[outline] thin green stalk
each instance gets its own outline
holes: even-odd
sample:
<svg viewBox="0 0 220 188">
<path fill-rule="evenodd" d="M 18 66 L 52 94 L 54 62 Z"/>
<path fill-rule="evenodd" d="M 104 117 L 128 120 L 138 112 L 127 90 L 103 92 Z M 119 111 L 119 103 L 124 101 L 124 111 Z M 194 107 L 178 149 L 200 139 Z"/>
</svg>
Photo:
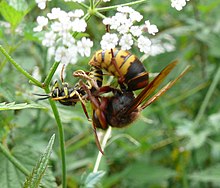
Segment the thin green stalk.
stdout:
<svg viewBox="0 0 220 188">
<path fill-rule="evenodd" d="M 32 82 L 37 86 L 40 87 L 42 87 L 42 83 L 37 80 L 34 78 L 27 72 L 18 64 L 14 61 L 12 57 L 8 54 L 2 46 L 1 44 L 0 46 L 0 50 L 10 63 L 12 63 L 16 69 L 20 72 L 25 76 Z"/>
<path fill-rule="evenodd" d="M 58 62 L 54 62 L 51 68 L 50 69 L 50 70 L 47 76 L 44 81 L 44 83 L 43 83 L 45 87 L 49 86 L 49 85 L 54 74 L 56 70 L 59 65 L 59 63 Z"/>
<path fill-rule="evenodd" d="M 94 0 L 90 0 L 90 9 L 94 9 Z"/>
<path fill-rule="evenodd" d="M 65 188 L 66 188 L 67 184 L 66 186 L 66 158 L 65 147 L 64 132 L 63 128 L 59 114 L 57 107 L 54 101 L 53 101 L 49 99 L 50 104 L 56 120 L 58 127 L 59 136 L 60 148 L 61 155 L 62 167 L 62 187 Z M 47 93 L 49 93 L 49 89 L 47 86 L 45 89 L 46 94 Z"/>
<path fill-rule="evenodd" d="M 24 174 L 27 176 L 31 173 L 17 160 L 17 159 L 11 155 L 11 154 L 2 144 L 1 142 L 0 144 L 0 149 L 7 159 L 12 162 L 12 164 Z"/>
<path fill-rule="evenodd" d="M 101 0 L 100 0 L 95 3 L 95 7 L 96 7 L 103 1 Z"/>
<path fill-rule="evenodd" d="M 214 78 L 210 86 L 203 102 L 195 119 L 195 124 L 198 125 L 204 115 L 206 109 L 213 93 L 216 87 L 219 82 L 220 78 L 220 65 L 218 69 L 219 70 L 217 70 Z"/>
<path fill-rule="evenodd" d="M 105 16 L 99 12 L 97 10 L 94 14 L 99 17 L 103 19 L 107 17 Z"/>
<path fill-rule="evenodd" d="M 89 8 L 89 6 L 85 5 L 87 4 L 81 3 L 77 3 L 88 10 Z"/>
<path fill-rule="evenodd" d="M 131 2 L 118 5 L 116 5 L 105 7 L 97 8 L 98 11 L 107 11 L 113 9 L 115 9 L 121 6 L 130 6 L 141 3 L 148 1 L 146 0 L 137 0 L 139 1 L 135 1 Z"/>
</svg>

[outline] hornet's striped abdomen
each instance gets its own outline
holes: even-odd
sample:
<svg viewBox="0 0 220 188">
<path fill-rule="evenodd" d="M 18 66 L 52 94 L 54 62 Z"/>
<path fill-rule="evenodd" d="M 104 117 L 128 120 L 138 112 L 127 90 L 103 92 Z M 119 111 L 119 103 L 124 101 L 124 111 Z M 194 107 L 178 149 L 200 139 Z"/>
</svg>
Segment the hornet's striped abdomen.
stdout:
<svg viewBox="0 0 220 188">
<path fill-rule="evenodd" d="M 128 90 L 135 90 L 143 88 L 147 85 L 148 85 L 148 73 L 145 68 L 141 61 L 134 55 L 132 54 L 128 51 L 113 49 L 113 54 L 115 59 L 115 63 L 116 63 L 119 70 L 124 79 L 124 83 L 128 86 Z M 115 65 L 112 61 L 113 59 L 112 55 L 111 50 L 98 50 L 92 58 L 89 63 L 92 66 L 99 67 L 97 68 L 103 69 L 110 73 L 112 75 L 118 78 L 120 77 L 119 73 L 116 69 Z"/>
</svg>

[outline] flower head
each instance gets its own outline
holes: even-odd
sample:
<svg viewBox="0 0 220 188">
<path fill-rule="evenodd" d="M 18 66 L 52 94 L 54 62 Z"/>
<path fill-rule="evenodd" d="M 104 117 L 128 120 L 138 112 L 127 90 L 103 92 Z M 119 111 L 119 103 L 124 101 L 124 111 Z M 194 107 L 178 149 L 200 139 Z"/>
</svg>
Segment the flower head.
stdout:
<svg viewBox="0 0 220 188">
<path fill-rule="evenodd" d="M 151 44 L 151 43 L 150 39 L 146 36 L 146 32 L 143 31 L 147 30 L 149 35 L 150 34 L 155 35 L 158 31 L 158 29 L 156 25 L 150 24 L 149 20 L 145 21 L 145 25 L 135 25 L 138 24 L 143 18 L 143 17 L 139 12 L 134 10 L 133 8 L 126 6 L 122 6 L 117 8 L 117 10 L 116 14 L 111 17 L 105 18 L 102 22 L 110 27 L 112 35 L 108 33 L 103 36 L 101 43 L 102 50 L 109 49 L 116 47 L 116 45 L 119 45 L 123 50 L 127 50 L 131 49 L 134 44 L 136 44 L 134 41 L 137 41 L 137 46 L 138 46 L 141 52 L 148 53 L 149 55 Z M 115 30 L 114 36 L 111 30 Z M 120 39 L 119 43 L 118 44 L 118 39 Z"/>
<path fill-rule="evenodd" d="M 106 50 L 115 48 L 118 43 L 118 36 L 115 34 L 106 33 L 106 34 L 102 36 L 101 47 L 103 50 Z"/>
<path fill-rule="evenodd" d="M 172 7 L 179 11 L 183 9 L 184 6 L 186 6 L 186 1 L 190 1 L 188 0 L 171 0 L 171 7 Z"/>
<path fill-rule="evenodd" d="M 122 36 L 120 40 L 119 45 L 120 45 L 122 50 L 127 50 L 131 49 L 132 44 L 133 46 L 133 42 L 132 35 L 130 34 L 126 34 Z"/>
<path fill-rule="evenodd" d="M 145 21 L 145 27 L 146 27 L 149 34 L 155 35 L 155 33 L 157 33 L 159 31 L 156 25 L 151 25 L 149 20 Z"/>
<path fill-rule="evenodd" d="M 44 46 L 49 47 L 48 52 L 51 58 L 51 53 L 54 53 L 55 60 L 59 62 L 67 64 L 70 63 L 75 63 L 77 60 L 77 56 L 80 55 L 85 56 L 89 56 L 91 51 L 90 49 L 93 45 L 93 42 L 89 39 L 85 37 L 81 39 L 76 40 L 73 36 L 73 32 L 85 32 L 87 26 L 86 21 L 81 17 L 85 14 L 81 9 L 77 9 L 73 11 L 67 12 L 58 8 L 53 8 L 50 13 L 47 14 L 47 17 L 37 17 L 38 26 L 33 31 L 38 32 L 45 28 L 46 30 L 42 43 Z"/>
<path fill-rule="evenodd" d="M 144 36 L 140 36 L 138 39 L 138 46 L 141 52 L 144 52 L 145 54 L 149 54 L 151 50 L 151 42 L 148 38 Z"/>
<path fill-rule="evenodd" d="M 79 41 L 77 43 L 77 47 L 78 51 L 82 57 L 83 56 L 89 57 L 91 52 L 91 50 L 90 50 L 93 45 L 93 42 L 91 40 L 84 37 Z"/>
<path fill-rule="evenodd" d="M 37 32 L 42 31 L 43 27 L 47 26 L 48 22 L 48 18 L 47 18 L 43 16 L 38 16 L 37 19 L 38 26 L 33 29 L 36 33 Z"/>
<path fill-rule="evenodd" d="M 51 0 L 35 0 L 35 1 L 40 9 L 45 9 L 46 7 L 46 2 Z"/>
</svg>

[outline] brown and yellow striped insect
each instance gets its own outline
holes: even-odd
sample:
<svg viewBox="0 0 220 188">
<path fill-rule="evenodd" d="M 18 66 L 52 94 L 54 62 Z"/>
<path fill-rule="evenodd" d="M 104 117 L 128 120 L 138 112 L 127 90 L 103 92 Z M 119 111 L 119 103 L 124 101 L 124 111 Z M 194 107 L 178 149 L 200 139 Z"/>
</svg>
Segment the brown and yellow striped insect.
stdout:
<svg viewBox="0 0 220 188">
<path fill-rule="evenodd" d="M 118 78 L 118 83 L 120 84 L 121 88 L 126 88 L 126 90 L 131 91 L 137 90 L 145 87 L 148 85 L 149 79 L 148 73 L 145 68 L 142 62 L 133 54 L 128 51 L 120 50 L 116 49 L 113 49 L 109 50 L 100 50 L 96 52 L 92 58 L 89 63 L 92 66 L 105 70 L 112 75 Z"/>
</svg>

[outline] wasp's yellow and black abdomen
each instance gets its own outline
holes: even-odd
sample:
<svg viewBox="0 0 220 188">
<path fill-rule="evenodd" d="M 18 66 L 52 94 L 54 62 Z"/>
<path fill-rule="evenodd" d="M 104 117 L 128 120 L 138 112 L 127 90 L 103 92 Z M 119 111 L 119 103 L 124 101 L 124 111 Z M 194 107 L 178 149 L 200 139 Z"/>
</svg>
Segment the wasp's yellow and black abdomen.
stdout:
<svg viewBox="0 0 220 188">
<path fill-rule="evenodd" d="M 101 50 L 97 51 L 90 61 L 89 64 L 92 66 L 98 67 L 105 70 L 112 75 L 118 78 L 120 77 L 120 75 L 115 66 L 113 62 L 113 58 L 120 72 L 124 79 L 124 83 L 128 86 L 128 90 L 137 90 L 143 88 L 147 85 L 148 85 L 148 73 L 145 68 L 141 61 L 134 55 L 132 54 L 128 51 L 113 49 L 113 55 L 111 51 L 112 50 Z"/>
</svg>

